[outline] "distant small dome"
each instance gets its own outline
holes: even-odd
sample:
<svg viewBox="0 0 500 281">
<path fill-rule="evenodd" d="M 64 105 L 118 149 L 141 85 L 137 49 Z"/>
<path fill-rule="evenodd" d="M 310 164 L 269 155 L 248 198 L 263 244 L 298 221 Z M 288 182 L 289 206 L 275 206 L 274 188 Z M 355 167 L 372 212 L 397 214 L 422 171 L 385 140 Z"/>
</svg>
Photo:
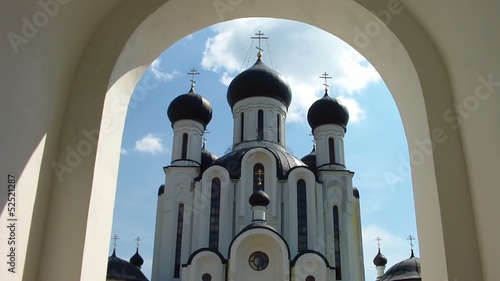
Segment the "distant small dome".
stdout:
<svg viewBox="0 0 500 281">
<path fill-rule="evenodd" d="M 204 143 L 201 152 L 201 153 L 200 174 L 213 164 L 218 158 L 217 156 L 209 151 L 205 148 L 205 144 Z"/>
<path fill-rule="evenodd" d="M 373 262 L 375 266 L 385 266 L 387 263 L 387 258 L 382 254 L 381 253 L 379 248 L 378 253 L 375 257 L 374 256 Z"/>
<path fill-rule="evenodd" d="M 164 195 L 164 191 L 165 187 L 163 183 L 159 188 L 158 191 L 158 196 L 162 195 L 163 193 Z"/>
<path fill-rule="evenodd" d="M 316 171 L 316 150 L 315 146 L 314 146 L 311 152 L 307 155 L 306 155 L 302 158 L 301 159 L 302 162 L 308 166 L 311 170 Z"/>
<path fill-rule="evenodd" d="M 200 95 L 196 94 L 193 87 L 191 87 L 191 90 L 186 94 L 181 95 L 175 98 L 170 104 L 168 108 L 167 113 L 168 117 L 172 124 L 172 125 L 176 122 L 183 119 L 193 120 L 201 123 L 205 127 L 211 121 L 212 117 L 212 107 L 208 100 L 207 100 Z"/>
<path fill-rule="evenodd" d="M 412 254 L 410 258 L 402 261 L 398 263 L 393 266 L 381 277 L 380 281 L 420 281 L 422 280 L 421 276 L 421 272 L 420 259 L 414 256 L 412 250 Z"/>
<path fill-rule="evenodd" d="M 353 197 L 358 199 L 360 198 L 359 191 L 355 186 L 353 189 Z"/>
<path fill-rule="evenodd" d="M 269 205 L 270 201 L 269 196 L 262 190 L 258 190 L 251 195 L 249 199 L 249 202 L 251 206 L 262 206 L 266 207 Z"/>
<path fill-rule="evenodd" d="M 146 277 L 138 268 L 127 261 L 117 257 L 114 249 L 113 254 L 108 258 L 106 280 L 114 280 L 135 281 L 149 281 Z"/>
<path fill-rule="evenodd" d="M 138 247 L 136 251 L 136 252 L 130 259 L 130 263 L 135 266 L 140 267 L 143 265 L 144 261 L 143 259 L 138 252 Z"/>
<path fill-rule="evenodd" d="M 280 101 L 288 108 L 291 102 L 292 96 L 291 90 L 288 83 L 282 75 L 265 65 L 259 58 L 255 64 L 235 77 L 229 85 L 227 93 L 227 99 L 231 109 L 239 101 L 247 98 L 260 96 L 272 98 Z"/>
<path fill-rule="evenodd" d="M 349 118 L 349 113 L 346 107 L 340 103 L 337 99 L 330 97 L 326 91 L 323 97 L 312 104 L 308 111 L 307 118 L 309 124 L 312 129 L 313 130 L 321 125 L 328 124 L 333 124 L 341 126 L 344 128 L 346 128 Z"/>
</svg>

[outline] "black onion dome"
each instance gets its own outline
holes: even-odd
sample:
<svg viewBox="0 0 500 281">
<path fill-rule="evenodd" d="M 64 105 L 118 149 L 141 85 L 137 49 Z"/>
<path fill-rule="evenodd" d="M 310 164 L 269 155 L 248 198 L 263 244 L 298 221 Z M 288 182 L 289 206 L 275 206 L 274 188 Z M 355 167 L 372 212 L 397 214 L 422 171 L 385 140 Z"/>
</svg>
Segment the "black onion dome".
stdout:
<svg viewBox="0 0 500 281">
<path fill-rule="evenodd" d="M 143 265 L 144 261 L 143 259 L 138 252 L 138 247 L 136 251 L 136 252 L 129 260 L 131 264 L 137 267 L 139 267 Z"/>
<path fill-rule="evenodd" d="M 302 158 L 301 159 L 302 162 L 308 166 L 311 170 L 316 171 L 316 150 L 315 146 L 314 146 L 311 152 L 307 155 L 306 155 Z"/>
<path fill-rule="evenodd" d="M 329 96 L 327 92 L 323 97 L 312 104 L 308 111 L 307 118 L 308 122 L 310 126 L 313 130 L 317 127 L 321 125 L 328 124 L 335 124 L 346 128 L 349 118 L 349 113 L 346 107 L 343 105 L 336 99 Z"/>
<path fill-rule="evenodd" d="M 378 254 L 374 257 L 373 262 L 375 266 L 385 266 L 387 263 L 387 258 L 382 254 L 381 253 L 379 248 Z"/>
<path fill-rule="evenodd" d="M 409 258 L 398 263 L 393 266 L 381 277 L 380 281 L 421 281 L 421 272 L 420 259 L 416 257 L 415 258 L 412 253 L 412 257 Z"/>
<path fill-rule="evenodd" d="M 211 121 L 212 117 L 212 107 L 208 100 L 207 100 L 200 95 L 196 94 L 193 87 L 191 87 L 191 90 L 186 94 L 181 95 L 175 98 L 170 104 L 168 108 L 167 114 L 172 124 L 172 125 L 176 122 L 183 119 L 187 119 L 197 121 L 203 124 L 204 128 Z"/>
<path fill-rule="evenodd" d="M 229 85 L 227 93 L 227 99 L 231 109 L 239 101 L 247 98 L 259 96 L 273 98 L 283 103 L 288 108 L 291 102 L 292 97 L 291 90 L 288 83 L 282 75 L 265 65 L 259 58 L 255 64 L 235 77 Z"/>
<path fill-rule="evenodd" d="M 109 280 L 115 280 L 136 281 L 148 281 L 145 275 L 135 266 L 125 260 L 117 257 L 114 250 L 113 253 L 108 259 L 106 279 Z"/>
<path fill-rule="evenodd" d="M 250 205 L 253 206 L 262 206 L 266 207 L 269 205 L 270 201 L 269 196 L 262 190 L 257 190 L 250 196 L 249 201 Z"/>
</svg>

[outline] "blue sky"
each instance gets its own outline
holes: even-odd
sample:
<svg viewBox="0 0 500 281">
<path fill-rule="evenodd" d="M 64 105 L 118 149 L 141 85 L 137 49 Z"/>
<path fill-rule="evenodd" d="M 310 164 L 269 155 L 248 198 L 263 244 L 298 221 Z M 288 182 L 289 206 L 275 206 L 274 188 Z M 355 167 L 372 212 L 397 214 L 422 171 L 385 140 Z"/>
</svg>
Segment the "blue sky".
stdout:
<svg viewBox="0 0 500 281">
<path fill-rule="evenodd" d="M 135 252 L 135 237 L 141 236 L 140 252 L 145 261 L 143 272 L 150 279 L 153 248 L 158 187 L 165 182 L 163 167 L 168 165 L 171 159 L 172 129 L 166 114 L 169 103 L 177 96 L 189 91 L 191 78 L 187 73 L 194 67 L 202 74 L 196 76 L 196 91 L 211 102 L 213 109 L 213 119 L 207 127 L 207 149 L 221 157 L 232 143 L 232 115 L 226 97 L 227 86 L 233 77 L 253 64 L 256 59 L 256 41 L 249 38 L 260 30 L 270 39 L 262 43 L 264 54 L 263 61 L 284 75 L 290 84 L 293 96 L 287 119 L 287 147 L 298 159 L 309 153 L 312 147 L 311 130 L 306 120 L 307 108 L 324 94 L 323 80 L 318 77 L 326 71 L 330 75 L 330 94 L 343 102 L 349 109 L 350 119 L 345 140 L 346 167 L 355 173 L 353 183 L 360 190 L 366 280 L 375 280 L 376 274 L 372 261 L 377 251 L 376 237 L 381 236 L 382 252 L 388 259 L 388 267 L 409 257 L 410 247 L 406 238 L 411 234 L 417 237 L 411 178 L 409 170 L 408 149 L 400 116 L 392 96 L 379 75 L 366 59 L 340 39 L 315 27 L 292 21 L 254 18 L 226 22 L 201 30 L 186 37 L 171 46 L 154 61 L 137 85 L 129 106 L 123 137 L 112 233 L 118 235 L 117 256 L 128 260 Z M 419 256 L 417 239 L 414 253 Z"/>
</svg>

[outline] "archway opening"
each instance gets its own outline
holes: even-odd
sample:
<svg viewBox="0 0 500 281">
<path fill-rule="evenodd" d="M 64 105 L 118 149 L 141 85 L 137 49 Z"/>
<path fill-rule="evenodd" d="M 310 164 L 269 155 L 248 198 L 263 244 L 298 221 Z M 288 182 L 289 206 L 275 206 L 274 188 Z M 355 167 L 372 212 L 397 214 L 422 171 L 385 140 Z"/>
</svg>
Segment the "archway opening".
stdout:
<svg viewBox="0 0 500 281">
<path fill-rule="evenodd" d="M 123 139 L 113 231 L 121 236 L 125 255 L 135 247 L 133 239 L 139 234 L 143 239 L 142 255 L 147 258 L 143 269 L 149 277 L 154 237 L 154 222 L 156 211 L 156 190 L 165 180 L 162 168 L 170 163 L 173 134 L 166 113 L 169 103 L 177 96 L 188 92 L 191 84 L 190 79 L 196 80 L 195 90 L 210 101 L 214 109 L 214 116 L 207 128 L 207 148 L 220 157 L 231 144 L 231 133 L 226 129 L 232 127 L 232 115 L 226 101 L 226 91 L 229 80 L 240 71 L 252 65 L 256 58 L 255 44 L 250 37 L 260 30 L 271 37 L 263 48 L 265 64 L 272 65 L 289 80 L 294 95 L 287 119 L 287 145 L 292 153 L 300 159 L 312 149 L 310 129 L 305 117 L 308 107 L 324 94 L 325 82 L 320 77 L 323 72 L 328 72 L 332 79 L 327 81 L 331 95 L 340 99 L 349 107 L 351 118 L 346 137 L 346 167 L 356 173 L 353 184 L 361 191 L 362 219 L 364 228 L 366 280 L 374 279 L 375 273 L 371 260 L 376 254 L 376 236 L 384 238 L 384 254 L 388 256 L 390 265 L 409 257 L 409 246 L 404 238 L 411 233 L 416 234 L 411 177 L 407 143 L 399 113 L 390 92 L 379 75 L 366 59 L 346 43 L 334 36 L 313 26 L 286 20 L 264 19 L 246 19 L 224 23 L 198 31 L 180 40 L 156 58 L 138 81 L 129 103 Z M 191 68 L 197 69 L 202 75 L 190 76 Z M 137 211 L 132 214 L 127 211 L 132 205 Z"/>
</svg>

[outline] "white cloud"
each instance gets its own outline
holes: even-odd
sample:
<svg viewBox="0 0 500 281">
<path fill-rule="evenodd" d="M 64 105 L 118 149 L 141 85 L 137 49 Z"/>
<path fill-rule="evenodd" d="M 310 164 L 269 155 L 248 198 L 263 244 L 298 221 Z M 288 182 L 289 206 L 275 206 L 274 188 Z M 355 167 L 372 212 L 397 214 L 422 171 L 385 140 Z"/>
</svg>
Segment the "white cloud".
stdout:
<svg viewBox="0 0 500 281">
<path fill-rule="evenodd" d="M 230 46 L 228 43 L 234 38 L 232 29 L 220 33 L 213 37 L 207 39 L 205 46 L 205 51 L 204 51 L 201 64 L 203 68 L 216 72 L 221 69 L 231 72 L 237 71 L 239 67 L 238 64 L 238 60 L 235 55 L 231 50 Z"/>
<path fill-rule="evenodd" d="M 121 154 L 124 155 L 128 154 L 128 153 L 127 149 L 123 148 L 121 148 Z"/>
<path fill-rule="evenodd" d="M 220 82 L 227 86 L 229 82 L 229 77 L 234 77 L 238 72 L 251 66 L 256 60 L 256 48 L 258 40 L 249 40 L 258 30 L 262 30 L 269 39 L 260 42 L 264 50 L 263 62 L 275 69 L 285 76 L 290 84 L 293 94 L 293 99 L 288 114 L 288 122 L 303 122 L 311 104 L 324 94 L 323 81 L 318 77 L 326 71 L 334 78 L 327 81 L 331 86 L 330 94 L 340 99 L 349 109 L 351 122 L 355 123 L 363 119 L 366 115 L 361 106 L 356 100 L 356 96 L 371 83 L 377 82 L 381 79 L 378 73 L 365 58 L 343 41 L 332 35 L 317 28 L 296 22 L 283 20 L 250 18 L 252 19 L 241 19 L 219 24 L 212 28 L 217 34 L 207 40 L 201 64 L 203 68 L 221 74 Z"/>
<path fill-rule="evenodd" d="M 162 140 L 157 136 L 153 134 L 149 133 L 141 139 L 137 141 L 136 141 L 134 150 L 140 152 L 155 154 L 162 153 L 164 150 L 163 143 L 162 145 Z"/>
<path fill-rule="evenodd" d="M 229 86 L 230 82 L 235 78 L 231 76 L 228 76 L 230 75 L 226 72 L 224 72 L 221 77 L 220 80 L 221 83 L 226 86 Z"/>
<path fill-rule="evenodd" d="M 351 97 L 342 96 L 338 97 L 338 99 L 342 104 L 346 106 L 349 112 L 349 122 L 352 123 L 356 123 L 365 118 L 366 115 L 364 111 L 356 100 Z"/>
<path fill-rule="evenodd" d="M 272 28 L 278 24 L 278 21 L 270 19 L 246 18 L 218 24 L 211 27 L 217 34 L 213 37 L 209 38 L 205 44 L 205 48 L 202 59 L 201 65 L 205 69 L 217 72 L 222 71 L 235 74 L 240 71 L 243 65 L 245 54 L 249 48 L 250 36 L 264 27 L 267 29 Z M 256 50 L 254 45 L 253 49 L 249 50 L 251 54 L 250 61 L 252 65 L 256 58 Z"/>
<path fill-rule="evenodd" d="M 176 71 L 175 70 L 169 73 L 165 72 L 162 71 L 161 64 L 161 60 L 162 59 L 158 58 L 154 60 L 151 65 L 150 68 L 156 78 L 161 80 L 165 82 L 168 82 L 175 78 L 179 73 L 180 72 Z"/>
</svg>

